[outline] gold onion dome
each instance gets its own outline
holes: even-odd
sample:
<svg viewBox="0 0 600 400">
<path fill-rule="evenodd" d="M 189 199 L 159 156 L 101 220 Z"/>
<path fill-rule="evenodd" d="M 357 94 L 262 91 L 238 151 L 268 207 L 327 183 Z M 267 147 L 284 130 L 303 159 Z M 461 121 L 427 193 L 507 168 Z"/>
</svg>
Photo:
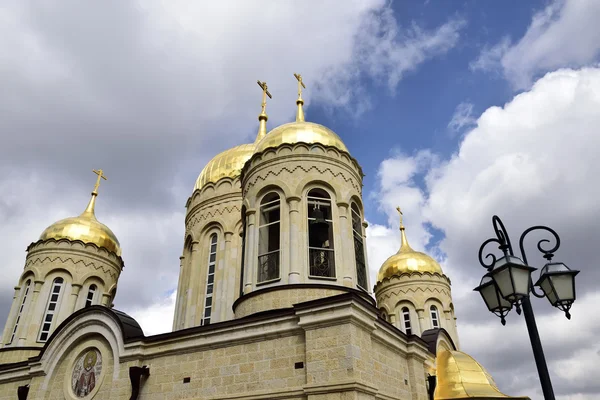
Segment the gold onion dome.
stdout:
<svg viewBox="0 0 600 400">
<path fill-rule="evenodd" d="M 303 108 L 304 102 L 302 98 L 302 88 L 307 88 L 302 80 L 302 76 L 298 74 L 293 74 L 298 82 L 298 93 L 296 118 L 295 122 L 287 123 L 277 127 L 272 130 L 261 140 L 257 142 L 255 153 L 261 152 L 270 147 L 277 147 L 283 144 L 292 144 L 300 142 L 307 143 L 318 143 L 329 146 L 335 147 L 344 152 L 348 152 L 347 148 L 339 136 L 328 128 L 322 125 L 305 121 Z"/>
<path fill-rule="evenodd" d="M 310 122 L 302 121 L 294 121 L 296 122 L 287 123 L 277 127 L 270 131 L 258 144 L 256 148 L 256 153 L 261 152 L 270 147 L 277 147 L 283 144 L 292 144 L 300 142 L 309 143 L 318 143 L 329 146 L 335 147 L 344 152 L 348 152 L 347 148 L 339 136 L 328 128 L 322 125 Z"/>
<path fill-rule="evenodd" d="M 226 177 L 232 179 L 239 176 L 242 168 L 247 160 L 254 154 L 255 144 L 243 144 L 224 151 L 216 156 L 204 167 L 196 181 L 194 188 L 194 191 L 203 187 L 208 183 L 215 183 L 219 180 Z"/>
<path fill-rule="evenodd" d="M 477 361 L 467 354 L 459 351 L 453 351 L 443 350 L 436 356 L 437 383 L 434 396 L 435 400 L 474 399 L 530 399 L 527 397 L 514 397 L 508 396 L 500 392 L 490 374 Z"/>
<path fill-rule="evenodd" d="M 400 226 L 401 236 L 401 246 L 398 252 L 386 260 L 383 264 L 378 273 L 377 282 L 381 282 L 385 279 L 400 275 L 403 273 L 424 272 L 444 274 L 438 262 L 431 257 L 424 253 L 413 250 L 408 243 L 405 232 L 405 228 L 402 223 L 402 213 L 398 207 L 401 218 Z"/>
<path fill-rule="evenodd" d="M 95 205 L 100 177 L 105 179 L 102 174 L 102 170 L 99 170 L 98 182 L 95 187 L 88 205 L 82 214 L 76 217 L 65 218 L 51 225 L 43 231 L 39 239 L 43 241 L 51 239 L 57 240 L 66 239 L 72 241 L 80 241 L 84 243 L 90 243 L 121 256 L 121 250 L 119 242 L 114 233 L 108 227 L 97 220 L 95 214 Z"/>
</svg>

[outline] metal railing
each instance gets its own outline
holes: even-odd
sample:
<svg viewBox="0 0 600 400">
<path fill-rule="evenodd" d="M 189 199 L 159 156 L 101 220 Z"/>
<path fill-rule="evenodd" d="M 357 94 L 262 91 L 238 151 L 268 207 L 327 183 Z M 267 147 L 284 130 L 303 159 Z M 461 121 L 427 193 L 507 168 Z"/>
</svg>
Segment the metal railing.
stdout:
<svg viewBox="0 0 600 400">
<path fill-rule="evenodd" d="M 277 250 L 258 256 L 258 283 L 278 279 L 280 274 L 280 261 L 279 250 Z"/>
<path fill-rule="evenodd" d="M 335 272 L 334 249 L 325 249 L 309 248 L 309 275 L 313 277 L 318 277 L 335 278 Z"/>
</svg>

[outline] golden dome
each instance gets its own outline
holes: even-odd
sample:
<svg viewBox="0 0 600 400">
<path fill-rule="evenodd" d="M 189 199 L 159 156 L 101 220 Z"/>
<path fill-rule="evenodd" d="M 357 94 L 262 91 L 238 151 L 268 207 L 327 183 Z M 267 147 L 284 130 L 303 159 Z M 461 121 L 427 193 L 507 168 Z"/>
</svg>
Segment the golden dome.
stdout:
<svg viewBox="0 0 600 400">
<path fill-rule="evenodd" d="M 436 356 L 437 382 L 434 397 L 437 400 L 467 399 L 471 398 L 480 399 L 530 399 L 527 397 L 511 397 L 500 392 L 490 374 L 477 361 L 467 354 L 459 351 L 453 351 L 443 350 Z"/>
<path fill-rule="evenodd" d="M 398 252 L 394 255 L 388 258 L 383 264 L 378 273 L 377 282 L 381 282 L 386 278 L 399 275 L 403 273 L 420 272 L 438 273 L 444 274 L 438 262 L 431 257 L 424 253 L 413 250 L 408 243 L 405 232 L 405 229 L 401 222 L 400 228 L 401 232 L 401 246 Z"/>
<path fill-rule="evenodd" d="M 244 144 L 232 148 L 221 153 L 214 157 L 204 168 L 197 179 L 194 187 L 194 191 L 201 188 L 209 182 L 215 183 L 222 178 L 226 177 L 230 178 L 234 178 L 239 176 L 242 168 L 247 160 L 252 156 L 255 148 L 255 144 Z"/>
<path fill-rule="evenodd" d="M 54 240 L 67 239 L 73 241 L 81 241 L 85 243 L 91 243 L 115 253 L 121 257 L 121 248 L 118 240 L 112 231 L 105 225 L 99 222 L 95 216 L 94 210 L 97 193 L 94 191 L 91 199 L 86 209 L 81 215 L 60 220 L 46 228 L 40 236 L 40 240 L 56 239 Z"/>
<path fill-rule="evenodd" d="M 338 135 L 328 128 L 322 125 L 302 120 L 284 124 L 273 129 L 257 144 L 255 152 L 261 152 L 270 147 L 276 147 L 282 144 L 287 143 L 291 144 L 300 142 L 309 143 L 321 143 L 321 144 L 335 147 L 344 152 L 348 152 L 348 150 Z"/>
</svg>

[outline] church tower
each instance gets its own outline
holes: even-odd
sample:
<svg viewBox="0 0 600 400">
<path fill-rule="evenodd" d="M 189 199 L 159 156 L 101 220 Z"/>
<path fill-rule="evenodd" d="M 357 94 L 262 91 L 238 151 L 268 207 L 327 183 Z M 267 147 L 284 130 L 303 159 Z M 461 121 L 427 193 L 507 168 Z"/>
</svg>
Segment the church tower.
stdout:
<svg viewBox="0 0 600 400">
<path fill-rule="evenodd" d="M 95 215 L 95 207 L 100 179 L 106 179 L 102 170 L 94 170 L 98 177 L 88 205 L 82 214 L 56 222 L 43 231 L 39 240 L 28 246 L 24 270 L 16 286 L 13 301 L 0 343 L 0 348 L 14 348 L 14 359 L 22 359 L 25 353 L 17 355 L 19 348 L 25 348 L 22 352 L 32 351 L 43 346 L 57 326 L 76 310 L 96 304 L 111 307 L 117 288 L 117 282 L 123 267 L 119 242 L 113 232 L 105 225 L 98 221 Z"/>
<path fill-rule="evenodd" d="M 252 156 L 244 166 L 241 176 L 244 226 L 244 263 L 241 271 L 243 294 L 233 305 L 236 318 L 268 310 L 290 307 L 294 304 L 352 291 L 356 291 L 370 301 L 367 268 L 362 199 L 362 170 L 338 135 L 326 127 L 305 120 L 303 108 L 302 90 L 305 86 L 300 75 L 295 74 L 298 84 L 296 121 L 273 128 L 257 145 Z"/>
<path fill-rule="evenodd" d="M 397 210 L 400 216 L 401 245 L 398 252 L 387 259 L 380 268 L 374 290 L 381 316 L 408 335 L 412 334 L 420 336 L 427 330 L 442 328 L 446 330 L 458 348 L 459 344 L 453 304 L 451 294 L 451 281 L 443 272 L 439 264 L 431 257 L 424 253 L 413 250 L 409 244 L 407 239 L 401 211 L 398 206 Z"/>
<path fill-rule="evenodd" d="M 187 205 L 186 228 L 173 330 L 242 317 L 266 310 L 289 307 L 293 304 L 352 291 L 362 294 L 369 301 L 373 301 L 368 292 L 369 285 L 362 200 L 362 170 L 338 135 L 324 126 L 304 120 L 302 89 L 306 87 L 300 75 L 294 74 L 298 82 L 296 121 L 277 127 L 267 133 L 266 99 L 271 95 L 265 82 L 258 81 L 263 96 L 257 137 L 254 143 L 235 147 L 217 155 L 203 168 Z"/>
</svg>

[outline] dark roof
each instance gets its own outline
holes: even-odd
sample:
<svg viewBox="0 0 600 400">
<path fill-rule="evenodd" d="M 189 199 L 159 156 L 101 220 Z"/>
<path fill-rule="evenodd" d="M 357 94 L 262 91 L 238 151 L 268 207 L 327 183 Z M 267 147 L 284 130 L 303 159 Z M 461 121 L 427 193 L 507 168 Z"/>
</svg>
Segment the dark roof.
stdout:
<svg viewBox="0 0 600 400">
<path fill-rule="evenodd" d="M 454 349 L 456 350 L 456 346 L 448 333 L 445 329 L 441 328 L 436 328 L 430 329 L 424 331 L 421 336 L 422 340 L 427 343 L 428 350 L 433 354 L 436 355 L 437 347 L 437 341 L 440 334 L 443 333 L 446 335 Z"/>
</svg>

